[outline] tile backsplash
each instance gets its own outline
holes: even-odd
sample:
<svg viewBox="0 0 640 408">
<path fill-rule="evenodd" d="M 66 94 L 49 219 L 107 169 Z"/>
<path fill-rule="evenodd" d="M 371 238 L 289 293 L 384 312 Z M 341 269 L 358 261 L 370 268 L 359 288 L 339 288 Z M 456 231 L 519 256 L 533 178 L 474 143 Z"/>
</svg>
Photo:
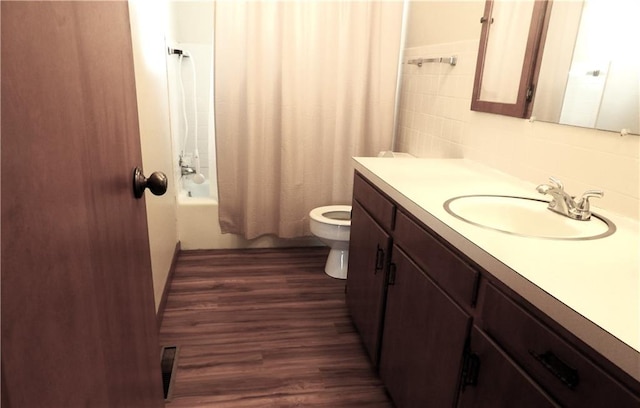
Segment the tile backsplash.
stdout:
<svg viewBox="0 0 640 408">
<path fill-rule="evenodd" d="M 603 208 L 631 218 L 640 219 L 640 137 L 636 135 L 621 136 L 617 133 L 587 129 L 471 111 L 470 107 L 478 46 L 478 40 L 405 48 L 404 59 L 458 56 L 455 67 L 445 63 L 425 63 L 421 66 L 403 63 L 401 96 L 395 150 L 410 153 L 418 157 L 445 158 L 466 158 L 480 162 L 534 184 L 547 182 L 549 176 L 555 176 L 563 181 L 568 192 L 576 195 L 587 189 L 601 189 L 605 191 L 605 197 L 593 201 L 593 206 Z"/>
</svg>

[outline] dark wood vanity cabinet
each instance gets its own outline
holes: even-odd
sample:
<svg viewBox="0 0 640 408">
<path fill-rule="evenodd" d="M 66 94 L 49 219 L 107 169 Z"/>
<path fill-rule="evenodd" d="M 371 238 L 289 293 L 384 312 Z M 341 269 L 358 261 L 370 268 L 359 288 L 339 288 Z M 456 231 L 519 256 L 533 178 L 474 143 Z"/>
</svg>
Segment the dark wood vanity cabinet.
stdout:
<svg viewBox="0 0 640 408">
<path fill-rule="evenodd" d="M 469 310 L 475 296 L 478 274 L 447 250 L 432 236 L 404 214 L 398 213 L 395 204 L 356 172 L 352 210 L 349 265 L 346 300 L 352 320 L 373 363 L 377 367 L 389 393 L 398 407 L 453 406 L 457 397 L 465 345 L 472 319 Z M 465 308 L 459 307 L 457 299 L 463 300 Z M 392 247 L 395 239 L 399 244 Z"/>
<path fill-rule="evenodd" d="M 348 273 L 346 287 L 346 303 L 353 322 L 359 333 L 366 350 L 373 364 L 377 367 L 378 363 L 386 292 L 386 283 L 391 245 L 390 231 L 392 228 L 395 216 L 395 206 L 357 174 L 354 183 L 354 197 L 352 205 Z"/>
<path fill-rule="evenodd" d="M 397 246 L 393 246 L 385 318 L 379 370 L 380 376 L 397 407 L 450 407 L 454 405 L 458 389 L 465 342 L 471 323 L 471 317 L 437 286 L 435 282 L 409 258 L 405 252 Z"/>
<path fill-rule="evenodd" d="M 488 272 L 474 264 L 463 254 L 356 173 L 355 181 L 346 300 L 351 317 L 380 376 L 397 407 L 606 407 L 640 407 L 640 384 L 576 338 L 564 328 L 531 305 Z"/>
<path fill-rule="evenodd" d="M 358 331 L 367 352 L 374 365 L 378 365 L 380 338 L 384 308 L 386 285 L 386 278 L 388 258 L 391 245 L 391 238 L 358 203 L 354 200 L 352 208 L 352 227 L 350 233 L 350 246 L 349 269 L 347 280 L 347 292 L 346 301 L 352 320 Z"/>
</svg>

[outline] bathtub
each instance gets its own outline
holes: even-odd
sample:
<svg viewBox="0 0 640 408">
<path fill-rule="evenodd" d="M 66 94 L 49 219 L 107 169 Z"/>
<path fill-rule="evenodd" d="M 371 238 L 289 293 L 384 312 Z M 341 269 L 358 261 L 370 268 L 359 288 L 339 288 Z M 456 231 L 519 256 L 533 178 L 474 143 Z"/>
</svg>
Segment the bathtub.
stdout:
<svg viewBox="0 0 640 408">
<path fill-rule="evenodd" d="M 182 183 L 177 199 L 177 226 L 178 236 L 183 250 L 201 249 L 224 248 L 232 247 L 228 237 L 222 235 L 218 222 L 218 202 L 216 197 L 211 194 L 210 185 L 208 179 L 204 183 L 199 185 L 182 179 Z"/>
<path fill-rule="evenodd" d="M 190 181 L 182 181 L 182 188 L 180 192 L 184 199 L 195 198 L 210 199 L 213 201 L 217 202 L 217 194 L 212 194 L 209 180 L 205 180 L 205 182 L 201 184 L 197 184 Z"/>
<path fill-rule="evenodd" d="M 236 248 L 298 247 L 303 246 L 316 246 L 322 244 L 316 237 L 307 237 L 292 239 L 282 239 L 270 236 L 265 236 L 252 240 L 247 240 L 235 234 L 222 234 L 218 220 L 218 202 L 215 187 L 213 193 L 208 180 L 200 186 L 190 182 L 182 183 L 177 199 L 177 230 L 182 250 L 209 249 Z"/>
</svg>

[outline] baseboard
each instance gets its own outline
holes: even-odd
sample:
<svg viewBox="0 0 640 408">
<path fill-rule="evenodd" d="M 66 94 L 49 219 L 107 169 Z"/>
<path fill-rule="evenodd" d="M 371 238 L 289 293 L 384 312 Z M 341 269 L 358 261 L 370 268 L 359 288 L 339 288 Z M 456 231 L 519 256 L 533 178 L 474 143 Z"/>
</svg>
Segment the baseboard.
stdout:
<svg viewBox="0 0 640 408">
<path fill-rule="evenodd" d="M 161 299 L 156 316 L 158 330 L 160 330 L 163 318 L 167 300 L 168 295 L 170 288 L 175 272 L 178 257 L 181 250 L 181 244 L 179 240 L 176 244 L 169 272 L 164 287 Z"/>
</svg>

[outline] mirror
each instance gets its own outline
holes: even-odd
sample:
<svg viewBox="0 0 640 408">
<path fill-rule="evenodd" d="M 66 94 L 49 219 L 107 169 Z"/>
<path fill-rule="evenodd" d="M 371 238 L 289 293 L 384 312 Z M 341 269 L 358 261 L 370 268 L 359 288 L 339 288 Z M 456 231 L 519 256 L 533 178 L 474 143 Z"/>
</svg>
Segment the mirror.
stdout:
<svg viewBox="0 0 640 408">
<path fill-rule="evenodd" d="M 616 1 L 606 0 L 586 0 L 582 1 L 555 1 L 551 12 L 532 115 L 536 120 L 620 132 L 625 128 L 629 133 L 640 134 L 640 54 L 637 49 L 637 42 L 640 37 L 640 26 L 637 22 L 640 17 L 640 2 L 627 0 Z"/>
</svg>

